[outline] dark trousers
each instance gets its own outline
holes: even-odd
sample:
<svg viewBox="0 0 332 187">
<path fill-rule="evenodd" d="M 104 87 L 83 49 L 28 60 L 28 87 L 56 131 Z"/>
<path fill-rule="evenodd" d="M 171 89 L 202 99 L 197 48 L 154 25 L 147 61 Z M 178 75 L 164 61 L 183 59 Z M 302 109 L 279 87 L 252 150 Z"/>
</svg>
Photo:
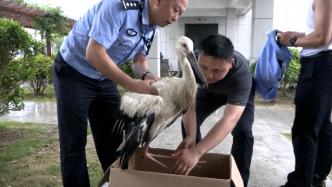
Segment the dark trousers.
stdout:
<svg viewBox="0 0 332 187">
<path fill-rule="evenodd" d="M 233 143 L 231 153 L 233 156 L 238 167 L 244 183 L 244 186 L 246 187 L 248 183 L 250 172 L 250 167 L 252 155 L 253 151 L 254 139 L 252 132 L 252 127 L 254 119 L 254 98 L 255 96 L 254 85 L 250 94 L 248 102 L 243 113 L 236 126 L 232 131 L 233 139 Z M 196 101 L 196 113 L 197 125 L 196 142 L 198 142 L 202 139 L 200 130 L 200 126 L 207 117 L 215 111 L 222 106 L 227 104 L 227 95 L 214 94 L 203 89 L 199 88 L 197 92 Z M 184 138 L 185 136 L 185 131 L 182 123 L 182 132 Z"/>
<path fill-rule="evenodd" d="M 323 52 L 314 56 L 301 59 L 301 69 L 295 97 L 295 105 L 296 105 L 294 122 L 292 130 L 292 140 L 295 158 L 295 171 L 289 174 L 286 186 L 295 187 L 308 187 L 312 184 L 313 180 L 324 180 L 328 175 L 331 169 L 332 159 L 332 128 L 331 119 L 332 87 L 332 52 Z"/>
<path fill-rule="evenodd" d="M 90 126 L 99 160 L 104 171 L 116 160 L 115 152 L 121 141 L 120 137 L 111 136 L 111 129 L 115 119 L 113 112 L 118 108 L 120 100 L 116 85 L 107 79 L 101 80 L 97 80 L 91 79 L 79 73 L 65 62 L 59 54 L 54 63 L 54 82 L 57 101 L 57 105 L 59 132 L 61 167 L 63 185 L 69 187 L 78 186 L 83 187 L 90 186 L 85 152 L 85 148 L 87 141 L 87 120 L 89 119 Z"/>
</svg>

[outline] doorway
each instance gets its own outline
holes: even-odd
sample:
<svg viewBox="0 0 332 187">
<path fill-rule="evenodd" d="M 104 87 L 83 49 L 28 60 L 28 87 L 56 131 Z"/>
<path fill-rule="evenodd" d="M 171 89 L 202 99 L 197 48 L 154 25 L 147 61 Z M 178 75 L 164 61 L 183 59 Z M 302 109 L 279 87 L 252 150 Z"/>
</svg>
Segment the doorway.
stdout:
<svg viewBox="0 0 332 187">
<path fill-rule="evenodd" d="M 185 36 L 191 38 L 194 44 L 194 51 L 195 53 L 198 51 L 198 46 L 203 39 L 208 36 L 212 34 L 218 34 L 218 24 L 185 24 Z M 194 54 L 196 55 L 198 54 Z"/>
</svg>

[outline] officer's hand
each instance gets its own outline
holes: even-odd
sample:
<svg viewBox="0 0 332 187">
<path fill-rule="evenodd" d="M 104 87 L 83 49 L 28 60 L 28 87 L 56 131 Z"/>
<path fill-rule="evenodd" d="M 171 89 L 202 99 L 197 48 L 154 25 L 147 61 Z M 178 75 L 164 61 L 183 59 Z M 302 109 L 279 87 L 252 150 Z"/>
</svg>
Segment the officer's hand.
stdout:
<svg viewBox="0 0 332 187">
<path fill-rule="evenodd" d="M 152 83 L 157 81 L 160 79 L 158 77 L 151 73 L 147 73 L 144 78 L 144 80 L 149 80 L 154 81 Z"/>
<path fill-rule="evenodd" d="M 157 89 L 151 86 L 152 83 L 156 81 L 152 80 L 140 80 L 136 79 L 133 81 L 135 81 L 133 85 L 131 90 L 129 91 L 131 91 L 144 94 L 158 95 L 158 93 Z"/>
</svg>

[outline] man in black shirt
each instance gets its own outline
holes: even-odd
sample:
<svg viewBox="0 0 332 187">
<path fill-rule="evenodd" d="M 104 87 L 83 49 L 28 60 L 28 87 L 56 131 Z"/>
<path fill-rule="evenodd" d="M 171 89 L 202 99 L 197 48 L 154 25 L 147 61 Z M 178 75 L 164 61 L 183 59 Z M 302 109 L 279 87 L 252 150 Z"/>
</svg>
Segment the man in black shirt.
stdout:
<svg viewBox="0 0 332 187">
<path fill-rule="evenodd" d="M 176 161 L 172 169 L 174 173 L 187 175 L 196 164 L 201 156 L 222 142 L 231 131 L 233 136 L 232 154 L 240 171 L 245 186 L 247 186 L 250 172 L 250 165 L 252 156 L 254 140 L 252 133 L 252 126 L 254 119 L 254 100 L 255 90 L 253 84 L 252 76 L 247 65 L 248 61 L 240 53 L 235 51 L 232 43 L 227 37 L 220 35 L 211 35 L 204 39 L 200 45 L 199 62 L 208 83 L 208 88 L 199 87 L 197 93 L 195 106 L 189 108 L 183 118 L 183 134 L 185 138 L 178 148 L 178 152 L 174 155 Z M 202 140 L 201 136 L 200 127 L 204 120 L 217 109 L 225 104 L 224 113 L 206 136 Z M 197 125 L 197 132 L 195 130 Z"/>
</svg>

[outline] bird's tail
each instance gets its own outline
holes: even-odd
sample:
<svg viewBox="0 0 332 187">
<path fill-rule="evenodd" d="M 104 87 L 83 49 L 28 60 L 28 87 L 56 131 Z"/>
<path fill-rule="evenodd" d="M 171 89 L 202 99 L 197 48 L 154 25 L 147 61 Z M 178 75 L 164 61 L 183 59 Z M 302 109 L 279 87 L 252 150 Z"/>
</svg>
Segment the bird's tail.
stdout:
<svg viewBox="0 0 332 187">
<path fill-rule="evenodd" d="M 153 113 L 147 116 L 146 125 L 146 129 L 147 127 L 146 132 L 144 135 L 142 143 L 143 144 L 149 140 L 150 136 L 150 134 L 149 133 L 153 123 L 155 119 L 155 115 L 156 117 L 155 113 Z"/>
</svg>

